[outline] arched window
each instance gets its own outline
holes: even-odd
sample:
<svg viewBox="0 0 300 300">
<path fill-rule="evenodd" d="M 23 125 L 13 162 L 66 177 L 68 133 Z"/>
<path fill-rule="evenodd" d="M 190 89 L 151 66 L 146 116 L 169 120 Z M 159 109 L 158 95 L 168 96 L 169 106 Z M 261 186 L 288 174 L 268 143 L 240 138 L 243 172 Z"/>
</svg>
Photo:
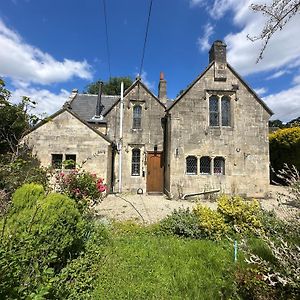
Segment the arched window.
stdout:
<svg viewBox="0 0 300 300">
<path fill-rule="evenodd" d="M 140 129 L 141 127 L 141 119 L 142 107 L 139 105 L 135 105 L 133 108 L 133 129 Z"/>
<path fill-rule="evenodd" d="M 211 158 L 207 156 L 204 156 L 200 158 L 200 174 L 211 174 Z"/>
<path fill-rule="evenodd" d="M 197 158 L 194 156 L 188 156 L 186 159 L 186 173 L 190 175 L 196 175 L 197 173 Z"/>
<path fill-rule="evenodd" d="M 227 96 L 223 96 L 221 99 L 221 108 L 222 122 L 222 126 L 230 126 L 230 98 Z"/>
<path fill-rule="evenodd" d="M 218 97 L 214 95 L 209 98 L 209 125 L 212 126 L 219 126 L 219 104 Z"/>
<path fill-rule="evenodd" d="M 214 174 L 225 175 L 225 159 L 222 157 L 215 157 L 214 160 Z"/>
<path fill-rule="evenodd" d="M 140 176 L 140 149 L 136 149 L 136 148 L 132 150 L 132 157 L 131 174 L 133 176 Z"/>
</svg>

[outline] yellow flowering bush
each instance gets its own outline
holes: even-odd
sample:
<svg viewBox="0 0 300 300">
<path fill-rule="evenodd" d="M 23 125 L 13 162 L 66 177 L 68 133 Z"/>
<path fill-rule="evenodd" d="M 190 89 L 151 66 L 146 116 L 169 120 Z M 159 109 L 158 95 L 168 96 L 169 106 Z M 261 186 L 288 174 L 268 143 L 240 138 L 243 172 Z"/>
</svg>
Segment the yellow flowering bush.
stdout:
<svg viewBox="0 0 300 300">
<path fill-rule="evenodd" d="M 229 228 L 225 222 L 225 220 L 221 213 L 217 211 L 213 211 L 213 210 L 200 204 L 198 204 L 193 210 L 194 214 L 197 216 L 199 229 L 201 232 L 203 236 L 214 239 L 219 239 L 228 232 Z"/>
<path fill-rule="evenodd" d="M 260 215 L 261 211 L 258 200 L 245 201 L 242 197 L 236 195 L 236 196 L 221 195 L 218 199 L 218 211 L 224 218 L 226 223 L 228 223 L 234 230 L 238 232 L 242 232 L 248 230 L 255 230 L 261 228 L 262 224 L 260 220 Z"/>
</svg>

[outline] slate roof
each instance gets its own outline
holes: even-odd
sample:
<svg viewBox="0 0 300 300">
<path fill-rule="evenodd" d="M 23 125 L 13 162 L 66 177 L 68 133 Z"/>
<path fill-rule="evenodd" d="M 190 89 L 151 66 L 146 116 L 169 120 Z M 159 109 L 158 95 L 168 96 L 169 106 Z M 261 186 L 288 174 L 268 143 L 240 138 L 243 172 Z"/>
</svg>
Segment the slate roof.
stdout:
<svg viewBox="0 0 300 300">
<path fill-rule="evenodd" d="M 69 104 L 69 109 L 73 111 L 75 113 L 81 118 L 86 121 L 89 121 L 95 116 L 97 100 L 98 95 L 86 94 L 77 94 Z M 106 115 L 105 114 L 114 104 L 120 97 L 121 96 L 102 95 L 101 101 L 104 106 L 104 108 L 102 112 L 102 115 Z"/>
</svg>

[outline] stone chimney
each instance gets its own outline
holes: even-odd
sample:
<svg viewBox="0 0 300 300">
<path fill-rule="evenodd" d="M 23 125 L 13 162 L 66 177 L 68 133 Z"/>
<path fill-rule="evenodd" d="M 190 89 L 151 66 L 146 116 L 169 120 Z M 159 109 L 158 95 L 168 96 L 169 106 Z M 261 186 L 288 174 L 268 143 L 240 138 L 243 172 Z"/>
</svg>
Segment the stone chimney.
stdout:
<svg viewBox="0 0 300 300">
<path fill-rule="evenodd" d="M 215 73 L 215 77 L 214 75 L 216 81 L 226 81 L 227 76 L 226 73 L 227 66 L 226 53 L 226 44 L 222 41 L 218 40 L 213 43 L 213 44 L 209 52 L 209 63 L 214 62 Z"/>
<path fill-rule="evenodd" d="M 158 97 L 160 101 L 164 104 L 166 104 L 167 100 L 167 83 L 165 79 L 164 78 L 164 73 L 162 72 L 160 72 L 160 79 L 158 87 Z"/>
<path fill-rule="evenodd" d="M 72 101 L 76 96 L 78 93 L 78 89 L 73 89 L 69 97 L 69 100 L 67 101 Z"/>
</svg>

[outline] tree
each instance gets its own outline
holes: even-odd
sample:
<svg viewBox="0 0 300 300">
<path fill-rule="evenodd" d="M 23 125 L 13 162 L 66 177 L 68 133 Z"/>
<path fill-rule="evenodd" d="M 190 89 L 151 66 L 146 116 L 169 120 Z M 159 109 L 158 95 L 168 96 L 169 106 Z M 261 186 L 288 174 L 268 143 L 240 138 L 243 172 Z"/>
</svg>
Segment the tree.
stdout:
<svg viewBox="0 0 300 300">
<path fill-rule="evenodd" d="M 263 58 L 263 54 L 271 38 L 275 32 L 282 29 L 291 19 L 294 16 L 299 12 L 300 6 L 300 0 L 273 0 L 270 5 L 264 4 L 251 4 L 251 9 L 256 13 L 260 13 L 268 18 L 259 36 L 246 36 L 253 42 L 259 40 L 263 40 L 263 45 L 259 54 L 257 61 L 258 62 Z"/>
<path fill-rule="evenodd" d="M 29 113 L 30 108 L 34 107 L 35 102 L 31 101 L 28 97 L 23 97 L 22 101 L 18 104 L 14 104 L 10 103 L 9 99 L 11 94 L 5 87 L 4 81 L 0 78 L 0 154 L 4 154 L 8 152 L 18 155 L 18 145 L 20 140 L 30 129 L 38 120 L 37 116 Z"/>
<path fill-rule="evenodd" d="M 102 93 L 106 95 L 120 95 L 121 91 L 121 84 L 122 80 L 124 83 L 124 90 L 125 90 L 129 87 L 130 87 L 133 82 L 131 78 L 129 76 L 125 77 L 111 77 L 108 82 L 104 82 L 102 90 Z M 98 94 L 99 86 L 101 80 L 98 80 L 86 86 L 86 91 L 85 89 L 84 93 L 93 94 Z"/>
<path fill-rule="evenodd" d="M 269 127 L 274 127 L 283 128 L 284 126 L 284 125 L 281 120 L 277 119 L 275 120 L 270 120 L 269 123 Z"/>
</svg>

